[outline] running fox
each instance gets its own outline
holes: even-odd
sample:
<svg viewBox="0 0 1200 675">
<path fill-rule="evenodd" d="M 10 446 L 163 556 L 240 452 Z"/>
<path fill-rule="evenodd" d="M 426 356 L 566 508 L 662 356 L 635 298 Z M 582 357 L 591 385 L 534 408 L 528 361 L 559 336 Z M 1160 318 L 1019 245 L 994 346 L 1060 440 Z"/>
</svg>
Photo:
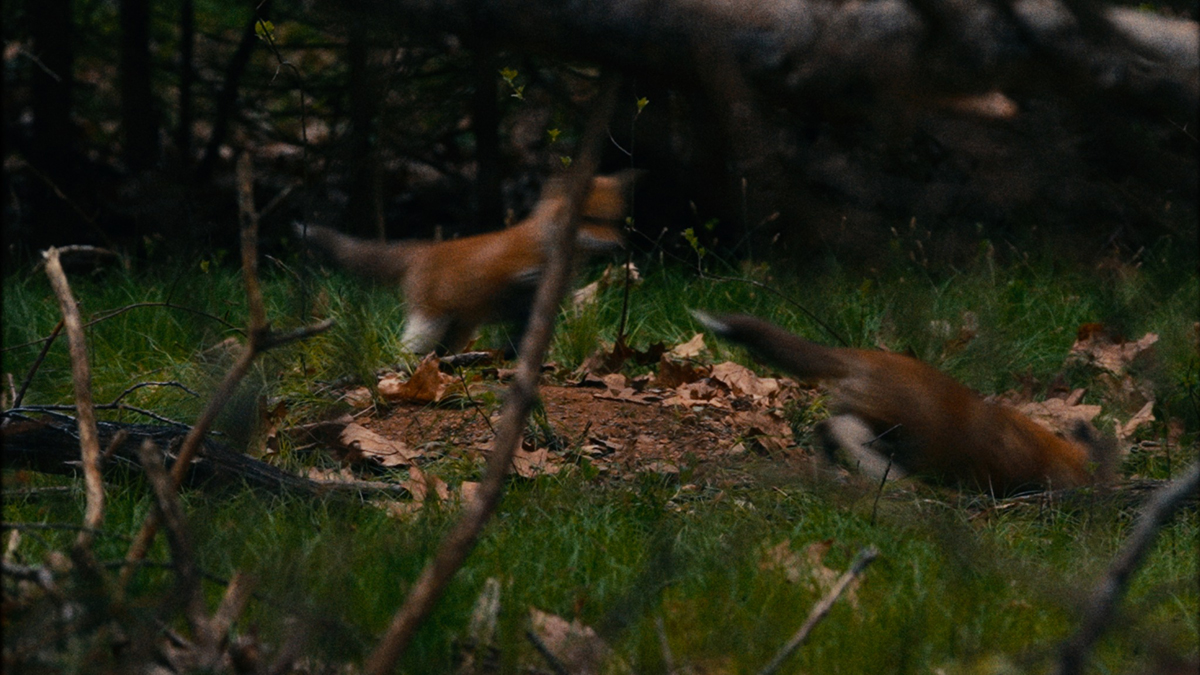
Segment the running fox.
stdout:
<svg viewBox="0 0 1200 675">
<path fill-rule="evenodd" d="M 826 383 L 833 399 L 833 416 L 818 427 L 831 458 L 840 450 L 866 474 L 877 479 L 911 473 L 938 482 L 971 487 L 1000 495 L 1033 488 L 1051 489 L 1077 487 L 1093 482 L 1092 463 L 1102 464 L 1105 449 L 1094 429 L 1080 421 L 1070 440 L 1058 436 L 1008 406 L 986 402 L 965 386 L 920 361 L 903 355 L 871 350 L 827 347 L 805 340 L 761 319 L 742 315 L 716 316 L 694 311 L 698 320 L 718 335 L 747 346 L 754 354 L 805 380 Z"/>
<path fill-rule="evenodd" d="M 466 347 L 480 324 L 496 320 L 520 322 L 523 331 L 537 280 L 548 258 L 547 241 L 551 226 L 565 216 L 566 200 L 560 182 L 551 178 L 529 216 L 516 225 L 503 230 L 441 242 L 416 240 L 385 243 L 354 238 L 326 227 L 296 223 L 297 234 L 328 254 L 337 264 L 359 275 L 401 285 L 407 302 L 408 315 L 401 339 L 403 348 L 414 353 L 454 353 Z M 637 172 L 630 170 L 607 176 L 595 177 L 583 207 L 576 243 L 579 253 L 597 253 L 618 249 L 623 246 L 619 224 L 625 215 L 627 194 Z"/>
</svg>

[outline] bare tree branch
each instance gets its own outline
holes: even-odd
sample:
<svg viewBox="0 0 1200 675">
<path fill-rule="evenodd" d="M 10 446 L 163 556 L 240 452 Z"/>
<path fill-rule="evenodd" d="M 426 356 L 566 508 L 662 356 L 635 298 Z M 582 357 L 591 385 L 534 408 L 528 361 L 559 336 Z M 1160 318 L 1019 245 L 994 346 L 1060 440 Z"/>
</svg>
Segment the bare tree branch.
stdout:
<svg viewBox="0 0 1200 675">
<path fill-rule="evenodd" d="M 86 341 L 78 308 L 61 265 L 58 250 L 53 247 L 43 253 L 46 263 L 46 271 L 59 302 L 68 339 L 76 404 L 78 408 L 78 424 L 85 478 L 86 492 L 85 529 L 80 531 L 74 548 L 89 559 L 92 540 L 92 531 L 99 529 L 102 523 L 104 507 L 104 488 L 99 466 L 100 458 L 100 448 L 92 399 L 90 372 Z"/>
<path fill-rule="evenodd" d="M 205 409 L 182 443 L 178 457 L 171 471 L 172 484 L 176 491 L 181 484 L 209 429 L 226 403 L 234 397 L 237 387 L 260 352 L 289 340 L 323 331 L 332 325 L 330 321 L 280 336 L 273 335 L 268 322 L 257 276 L 257 235 L 258 216 L 254 209 L 252 165 L 250 155 L 246 153 L 238 160 L 237 169 L 239 216 L 242 231 L 241 242 L 243 269 L 250 318 L 247 332 L 248 340 L 235 362 L 212 395 Z M 132 563 L 144 557 L 157 531 L 158 519 L 153 512 L 146 519 L 126 557 L 127 562 Z M 130 563 L 122 571 L 119 587 L 124 588 L 133 573 L 134 566 Z"/>
<path fill-rule="evenodd" d="M 1083 672 L 1088 652 L 1112 620 L 1116 605 L 1155 539 L 1160 529 L 1187 498 L 1200 490 L 1200 462 L 1197 462 L 1181 477 L 1158 490 L 1138 517 L 1133 530 L 1105 576 L 1094 589 L 1077 632 L 1063 644 L 1057 672 L 1061 675 L 1078 675 Z"/>
<path fill-rule="evenodd" d="M 826 596 L 814 606 L 804 623 L 788 642 L 759 673 L 759 675 L 770 675 L 776 671 L 791 654 L 803 644 L 812 630 L 825 616 L 850 583 L 862 573 L 869 564 L 875 560 L 880 553 L 875 547 L 869 546 L 859 551 L 848 570 L 841 576 Z"/>
<path fill-rule="evenodd" d="M 143 468 L 153 491 L 159 520 L 166 528 L 171 557 L 178 584 L 175 596 L 183 605 L 195 641 L 200 644 L 211 643 L 211 627 L 207 617 L 200 585 L 200 577 L 189 535 L 184 520 L 183 509 L 169 475 L 163 465 L 162 458 L 153 441 L 146 439 L 138 449 Z"/>
<path fill-rule="evenodd" d="M 372 675 L 383 675 L 392 671 L 415 631 L 434 605 L 475 544 L 481 531 L 497 507 L 514 453 L 522 438 L 525 421 L 536 397 L 542 361 L 553 333 L 553 323 L 570 278 L 577 221 L 591 177 L 596 171 L 607 125 L 614 109 L 618 80 L 610 76 L 602 79 L 599 94 L 582 137 L 580 152 L 572 163 L 561 188 L 565 197 L 565 209 L 549 243 L 550 259 L 536 295 L 528 328 L 522 341 L 517 373 L 506 397 L 484 477 L 473 499 L 466 504 L 462 516 L 440 545 L 433 560 L 427 564 L 367 663 L 366 671 Z"/>
</svg>

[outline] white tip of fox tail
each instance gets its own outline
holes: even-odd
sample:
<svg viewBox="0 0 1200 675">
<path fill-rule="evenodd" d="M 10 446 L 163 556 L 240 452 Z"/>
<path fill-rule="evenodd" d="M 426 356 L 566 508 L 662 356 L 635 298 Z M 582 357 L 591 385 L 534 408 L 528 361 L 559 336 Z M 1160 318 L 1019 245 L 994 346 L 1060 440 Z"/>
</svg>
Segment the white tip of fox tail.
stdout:
<svg viewBox="0 0 1200 675">
<path fill-rule="evenodd" d="M 728 334 L 731 330 L 731 326 L 716 316 L 705 311 L 693 309 L 689 311 L 698 322 L 708 329 L 718 334 Z"/>
</svg>

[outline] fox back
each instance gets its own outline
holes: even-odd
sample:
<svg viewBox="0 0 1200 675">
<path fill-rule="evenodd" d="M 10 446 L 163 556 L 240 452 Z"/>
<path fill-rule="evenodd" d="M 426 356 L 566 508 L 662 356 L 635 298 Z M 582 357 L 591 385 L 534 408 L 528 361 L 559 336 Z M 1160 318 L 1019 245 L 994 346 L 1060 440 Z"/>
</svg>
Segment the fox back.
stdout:
<svg viewBox="0 0 1200 675">
<path fill-rule="evenodd" d="M 987 402 L 962 384 L 922 362 L 903 355 L 877 351 L 822 346 L 799 337 L 763 320 L 747 316 L 713 316 L 696 314 L 713 332 L 746 346 L 756 355 L 807 381 L 825 383 L 831 395 L 833 417 L 823 424 L 822 432 L 831 451 L 842 450 L 867 473 L 879 479 L 883 474 L 912 473 L 937 482 L 961 485 L 1003 495 L 1030 488 L 1071 488 L 1092 482 L 1089 466 L 1100 449 L 1086 447 L 1095 437 L 1085 428 L 1076 430 L 1077 439 L 1069 440 L 1058 436 L 1010 407 Z"/>
<path fill-rule="evenodd" d="M 409 310 L 402 340 L 404 348 L 419 355 L 435 349 L 443 353 L 458 351 L 465 347 L 481 324 L 500 318 L 511 318 L 522 324 L 527 315 L 532 292 L 548 259 L 548 239 L 552 227 L 566 216 L 567 201 L 557 180 L 550 180 L 529 216 L 514 226 L 494 232 L 440 242 L 424 241 L 379 242 L 357 239 L 325 227 L 296 225 L 297 233 L 328 254 L 336 264 L 365 277 L 401 285 Z M 636 173 L 630 171 L 595 177 L 581 212 L 582 217 L 576 240 L 577 252 L 588 254 L 614 250 L 623 246 L 619 225 L 626 212 L 626 197 Z"/>
</svg>

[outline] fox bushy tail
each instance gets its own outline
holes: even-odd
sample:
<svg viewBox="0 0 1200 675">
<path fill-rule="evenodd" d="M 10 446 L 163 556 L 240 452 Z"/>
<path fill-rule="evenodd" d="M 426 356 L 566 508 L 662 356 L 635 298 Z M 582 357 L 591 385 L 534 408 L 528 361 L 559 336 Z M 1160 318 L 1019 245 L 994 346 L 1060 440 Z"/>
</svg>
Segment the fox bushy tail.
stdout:
<svg viewBox="0 0 1200 675">
<path fill-rule="evenodd" d="M 418 250 L 424 246 L 424 242 L 389 243 L 355 238 L 324 226 L 296 223 L 294 227 L 296 234 L 314 247 L 324 252 L 338 265 L 351 272 L 365 277 L 382 281 L 397 282 L 402 280 Z"/>
<path fill-rule="evenodd" d="M 783 369 L 803 380 L 837 379 L 848 374 L 848 365 L 840 349 L 820 345 L 790 333 L 772 323 L 747 315 L 715 315 L 693 310 L 693 314 L 700 323 L 719 336 L 747 347 L 758 357 Z"/>
</svg>

